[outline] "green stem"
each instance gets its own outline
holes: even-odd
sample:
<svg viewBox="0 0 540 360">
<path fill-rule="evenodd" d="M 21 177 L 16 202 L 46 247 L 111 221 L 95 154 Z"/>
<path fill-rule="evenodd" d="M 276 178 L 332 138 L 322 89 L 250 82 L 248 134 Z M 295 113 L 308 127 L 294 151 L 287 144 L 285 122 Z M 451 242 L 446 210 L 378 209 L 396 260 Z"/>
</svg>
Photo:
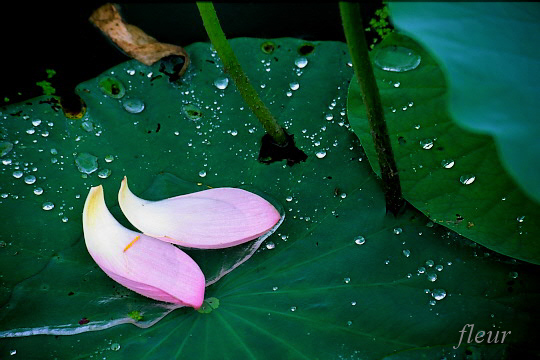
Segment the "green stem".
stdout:
<svg viewBox="0 0 540 360">
<path fill-rule="evenodd" d="M 384 113 L 368 50 L 364 32 L 359 3 L 340 2 L 339 6 L 345 35 L 357 80 L 361 88 L 363 101 L 367 111 L 367 115 L 381 171 L 381 175 L 387 210 L 396 215 L 404 205 L 397 167 L 394 158 L 388 131 L 384 117 Z"/>
<path fill-rule="evenodd" d="M 283 129 L 278 123 L 269 110 L 262 101 L 242 69 L 238 60 L 224 34 L 220 24 L 212 2 L 197 2 L 197 4 L 203 23 L 208 35 L 224 66 L 225 71 L 229 73 L 241 95 L 251 110 L 259 120 L 267 133 L 271 136 L 276 143 L 282 146 L 287 145 L 287 137 Z"/>
</svg>

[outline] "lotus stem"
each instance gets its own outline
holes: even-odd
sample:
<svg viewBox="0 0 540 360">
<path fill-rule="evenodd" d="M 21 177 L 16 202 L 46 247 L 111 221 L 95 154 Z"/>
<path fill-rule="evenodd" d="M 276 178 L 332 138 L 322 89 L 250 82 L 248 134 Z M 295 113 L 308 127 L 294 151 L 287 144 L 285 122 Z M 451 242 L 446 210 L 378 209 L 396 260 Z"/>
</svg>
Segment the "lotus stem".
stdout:
<svg viewBox="0 0 540 360">
<path fill-rule="evenodd" d="M 361 88 L 363 101 L 367 111 L 367 116 L 381 171 L 382 185 L 385 196 L 387 212 L 397 215 L 405 204 L 402 194 L 398 171 L 392 149 L 379 92 L 370 58 L 362 21 L 359 3 L 340 2 L 339 5 L 344 31 L 356 78 Z"/>
<path fill-rule="evenodd" d="M 230 75 L 244 100 L 263 126 L 266 131 L 278 145 L 283 146 L 287 145 L 288 139 L 285 132 L 262 101 L 243 70 L 222 29 L 214 7 L 212 2 L 197 2 L 197 4 L 204 26 L 212 44 L 221 60 L 224 66 L 225 71 Z"/>
</svg>

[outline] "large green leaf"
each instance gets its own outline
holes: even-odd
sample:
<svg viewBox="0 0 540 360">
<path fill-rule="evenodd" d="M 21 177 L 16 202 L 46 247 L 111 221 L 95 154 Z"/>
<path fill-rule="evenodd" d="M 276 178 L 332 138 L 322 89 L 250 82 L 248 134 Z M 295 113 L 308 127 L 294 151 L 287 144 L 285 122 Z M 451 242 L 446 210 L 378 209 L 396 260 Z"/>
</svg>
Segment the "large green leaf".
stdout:
<svg viewBox="0 0 540 360">
<path fill-rule="evenodd" d="M 536 46 L 540 29 L 540 6 L 536 3 L 470 3 L 466 2 L 432 3 L 395 2 L 390 4 L 392 20 L 398 29 L 405 31 L 422 43 L 434 54 L 444 68 L 448 78 L 450 110 L 454 120 L 466 128 L 494 136 L 503 163 L 513 176 L 515 181 L 532 197 L 540 202 L 540 167 L 537 160 L 540 156 L 540 144 L 537 139 L 540 128 L 538 117 L 538 95 L 540 91 L 540 47 Z"/>
<path fill-rule="evenodd" d="M 408 201 L 433 220 L 491 249 L 506 255 L 535 263 L 540 263 L 540 224 L 536 221 L 540 216 L 540 206 L 528 198 L 505 172 L 498 157 L 495 145 L 491 137 L 472 133 L 454 124 L 446 109 L 447 90 L 443 73 L 432 57 L 412 39 L 394 33 L 376 49 L 373 55 L 377 62 L 383 60 L 387 52 L 393 52 L 397 49 L 407 49 L 422 59 L 416 69 L 404 72 L 386 71 L 377 66 L 375 72 L 378 82 L 404 195 Z M 379 173 L 378 163 L 358 83 L 351 82 L 348 104 L 349 118 L 353 128 L 361 140 L 372 166 Z"/>
<path fill-rule="evenodd" d="M 68 324 L 66 334 L 115 324 L 133 310 L 140 310 L 145 318 L 159 315 L 156 304 L 116 285 L 94 265 L 82 242 L 80 218 L 84 198 L 91 185 L 104 184 L 107 203 L 112 209 L 121 178 L 127 174 L 133 191 L 155 199 L 202 186 L 248 186 L 268 194 L 284 205 L 286 217 L 280 228 L 252 258 L 207 289 L 207 303 L 203 313 L 184 308 L 175 310 L 146 330 L 129 324 L 71 336 L 33 336 L 0 339 L 2 357 L 13 351 L 22 358 L 103 358 L 291 359 L 377 358 L 392 356 L 415 358 L 417 354 L 478 355 L 494 352 L 502 356 L 527 346 L 537 332 L 534 322 L 539 291 L 536 266 L 503 258 L 435 224 L 412 208 L 398 219 L 386 215 L 384 197 L 355 135 L 349 129 L 344 110 L 348 84 L 352 75 L 345 43 L 314 42 L 314 51 L 299 62 L 298 48 L 309 49 L 301 39 L 276 39 L 273 53 L 261 52 L 262 39 L 235 39 L 231 43 L 245 69 L 267 104 L 309 156 L 306 162 L 289 167 L 283 163 L 263 164 L 256 162 L 262 130 L 245 106 L 231 81 L 225 89 L 217 89 L 213 82 L 225 76 L 219 61 L 207 44 L 198 43 L 187 47 L 193 63 L 180 84 L 171 84 L 160 71 L 160 63 L 148 68 L 130 60 L 79 86 L 78 90 L 89 108 L 85 120 L 93 122 L 93 132 L 84 132 L 80 120 L 68 120 L 38 99 L 2 110 L 4 138 L 15 146 L 4 158 L 11 158 L 13 164 L 2 166 L 2 218 L 11 220 L 1 231 L 7 245 L 0 250 L 3 296 L 0 324 L 5 331 L 11 323 L 32 328 Z M 463 325 L 474 323 L 477 330 L 512 331 L 504 344 L 463 344 L 455 351 Z M 113 170 L 105 180 L 93 173 L 83 178 L 74 163 L 75 155 L 85 152 L 98 156 L 99 167 Z M 120 100 L 101 92 L 100 79 L 109 75 L 125 84 L 126 94 Z M 16 161 L 21 168 L 36 166 L 37 183 L 30 185 L 12 175 Z M 127 98 L 145 103 L 142 113 L 128 113 L 124 108 Z M 203 114 L 198 120 L 190 119 L 185 112 L 195 107 Z M 41 210 L 42 202 L 51 200 L 56 206 L 50 211 Z M 56 148 L 58 162 L 51 164 L 50 148 Z M 45 188 L 43 195 L 33 195 L 35 185 Z M 106 155 L 115 155 L 114 162 L 103 162 Z M 78 326 L 78 321 L 85 316 L 91 322 Z M 30 121 L 40 118 L 42 123 L 34 127 Z M 36 128 L 34 135 L 25 133 L 28 128 Z M 94 312 L 98 301 L 102 312 Z"/>
</svg>

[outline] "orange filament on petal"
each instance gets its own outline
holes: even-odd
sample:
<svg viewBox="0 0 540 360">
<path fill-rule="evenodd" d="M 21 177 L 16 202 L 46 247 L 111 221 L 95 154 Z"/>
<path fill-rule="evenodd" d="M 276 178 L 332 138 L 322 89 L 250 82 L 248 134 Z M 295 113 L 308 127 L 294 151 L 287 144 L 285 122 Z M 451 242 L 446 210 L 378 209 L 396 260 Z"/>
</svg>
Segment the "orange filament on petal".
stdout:
<svg viewBox="0 0 540 360">
<path fill-rule="evenodd" d="M 136 242 L 140 239 L 140 235 L 136 236 L 124 249 L 123 252 L 125 252 Z"/>
</svg>

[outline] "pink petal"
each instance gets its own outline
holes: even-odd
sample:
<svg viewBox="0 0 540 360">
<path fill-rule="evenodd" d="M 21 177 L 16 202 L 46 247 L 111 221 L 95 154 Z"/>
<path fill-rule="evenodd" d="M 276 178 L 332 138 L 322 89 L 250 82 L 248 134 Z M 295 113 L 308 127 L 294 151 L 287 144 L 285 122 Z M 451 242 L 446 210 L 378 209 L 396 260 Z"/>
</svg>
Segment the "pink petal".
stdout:
<svg viewBox="0 0 540 360">
<path fill-rule="evenodd" d="M 157 300 L 175 303 L 199 308 L 204 300 L 205 278 L 199 266 L 185 253 L 173 245 L 127 229 L 117 222 L 107 209 L 104 199 L 102 186 L 91 188 L 86 201 L 83 214 L 83 221 L 84 235 L 87 248 L 93 259 L 104 272 L 113 279 L 124 286 L 144 296 Z"/>
<path fill-rule="evenodd" d="M 170 198 L 158 201 L 149 201 L 138 198 L 129 190 L 125 177 L 118 196 L 120 206 L 125 215 L 132 224 L 144 233 L 162 240 L 183 246 L 203 249 L 224 248 L 244 243 L 257 238 L 270 230 L 277 224 L 281 217 L 273 205 L 261 197 L 248 191 L 236 188 L 216 188 Z"/>
</svg>

